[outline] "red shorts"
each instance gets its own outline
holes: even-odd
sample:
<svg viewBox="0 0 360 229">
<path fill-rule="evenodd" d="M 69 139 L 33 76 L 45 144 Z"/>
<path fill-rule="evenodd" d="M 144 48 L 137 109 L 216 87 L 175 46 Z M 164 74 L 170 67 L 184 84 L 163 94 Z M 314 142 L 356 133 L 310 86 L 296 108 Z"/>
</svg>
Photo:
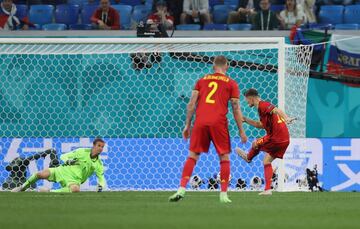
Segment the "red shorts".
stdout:
<svg viewBox="0 0 360 229">
<path fill-rule="evenodd" d="M 265 136 L 256 140 L 258 147 L 258 149 L 253 149 L 252 147 L 251 151 L 253 151 L 251 155 L 255 155 L 259 153 L 261 151 L 265 152 L 269 154 L 274 158 L 278 158 L 282 159 L 284 155 L 289 144 L 289 140 L 283 142 L 277 143 L 272 141 L 268 136 Z"/>
<path fill-rule="evenodd" d="M 194 126 L 191 133 L 190 142 L 190 151 L 195 153 L 199 153 L 208 152 L 210 144 L 212 141 L 219 155 L 226 154 L 231 152 L 231 146 L 229 133 L 228 126 L 227 122 L 219 124 L 209 126 L 209 125 L 198 124 L 195 122 Z"/>
</svg>

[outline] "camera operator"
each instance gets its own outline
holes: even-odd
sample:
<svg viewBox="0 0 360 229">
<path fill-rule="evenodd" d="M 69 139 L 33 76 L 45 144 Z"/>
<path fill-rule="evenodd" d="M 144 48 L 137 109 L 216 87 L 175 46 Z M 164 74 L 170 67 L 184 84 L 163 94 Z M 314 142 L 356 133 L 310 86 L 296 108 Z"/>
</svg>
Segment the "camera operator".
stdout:
<svg viewBox="0 0 360 229">
<path fill-rule="evenodd" d="M 168 30 L 173 28 L 174 22 L 174 18 L 170 14 L 168 11 L 166 2 L 164 0 L 160 0 L 156 2 L 156 7 L 155 12 L 148 17 L 147 24 L 149 24 L 154 28 L 158 28 L 159 26 L 163 27 L 164 30 Z"/>
</svg>

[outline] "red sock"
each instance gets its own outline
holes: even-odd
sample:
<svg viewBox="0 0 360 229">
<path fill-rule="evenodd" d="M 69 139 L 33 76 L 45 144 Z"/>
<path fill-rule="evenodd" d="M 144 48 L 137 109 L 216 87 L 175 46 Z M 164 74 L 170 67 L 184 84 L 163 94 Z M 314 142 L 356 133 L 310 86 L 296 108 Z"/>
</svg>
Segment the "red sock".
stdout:
<svg viewBox="0 0 360 229">
<path fill-rule="evenodd" d="M 191 175 L 192 175 L 193 169 L 195 167 L 196 161 L 194 158 L 188 157 L 184 165 L 182 174 L 180 184 L 180 186 L 185 188 L 189 180 Z"/>
<path fill-rule="evenodd" d="M 247 155 L 248 160 L 252 161 L 253 158 L 258 155 L 260 151 L 258 149 L 256 150 L 252 148 L 251 149 Z"/>
<path fill-rule="evenodd" d="M 266 164 L 265 166 L 264 164 L 264 168 L 265 182 L 265 190 L 267 190 L 271 189 L 271 187 L 273 172 L 272 165 L 270 164 Z"/>
<path fill-rule="evenodd" d="M 220 172 L 221 188 L 221 192 L 226 192 L 228 188 L 230 173 L 230 161 L 226 160 L 222 160 L 224 161 L 220 161 Z"/>
</svg>

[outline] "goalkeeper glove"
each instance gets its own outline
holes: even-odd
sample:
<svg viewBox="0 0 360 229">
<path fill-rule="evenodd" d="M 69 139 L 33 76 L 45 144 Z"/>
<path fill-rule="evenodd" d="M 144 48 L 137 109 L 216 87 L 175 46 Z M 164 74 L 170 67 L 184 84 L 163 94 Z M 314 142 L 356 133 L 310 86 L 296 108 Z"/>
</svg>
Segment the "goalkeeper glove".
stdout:
<svg viewBox="0 0 360 229">
<path fill-rule="evenodd" d="M 101 185 L 98 185 L 97 188 L 97 192 L 102 192 L 103 188 Z"/>
<path fill-rule="evenodd" d="M 77 165 L 78 163 L 77 159 L 75 157 L 74 159 L 70 159 L 65 162 L 64 165 L 68 165 L 66 166 L 73 165 Z"/>
</svg>

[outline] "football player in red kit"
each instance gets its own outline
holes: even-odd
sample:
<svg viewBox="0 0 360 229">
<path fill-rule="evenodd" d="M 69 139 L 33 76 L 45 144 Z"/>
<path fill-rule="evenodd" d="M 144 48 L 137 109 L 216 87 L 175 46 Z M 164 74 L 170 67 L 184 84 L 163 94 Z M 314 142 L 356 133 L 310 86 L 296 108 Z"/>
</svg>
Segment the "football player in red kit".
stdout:
<svg viewBox="0 0 360 229">
<path fill-rule="evenodd" d="M 214 61 L 213 69 L 214 73 L 205 76 L 198 80 L 192 92 L 191 98 L 187 106 L 187 113 L 185 127 L 183 131 L 183 137 L 186 139 L 190 137 L 190 146 L 189 155 L 184 165 L 180 183 L 180 187 L 176 193 L 169 197 L 169 201 L 174 202 L 181 200 L 185 195 L 185 188 L 192 174 L 193 169 L 201 153 L 208 152 L 211 141 L 213 143 L 219 156 L 220 162 L 220 177 L 221 183 L 220 202 L 225 203 L 231 202 L 227 195 L 227 191 L 230 173 L 230 166 L 229 155 L 231 148 L 228 126 L 228 121 L 226 116 L 228 112 L 228 103 L 230 102 L 232 107 L 234 118 L 236 122 L 242 142 L 246 142 L 247 140 L 242 124 L 243 117 L 241 111 L 239 103 L 240 92 L 237 83 L 232 79 L 226 75 L 228 68 L 228 64 L 227 59 L 223 56 L 217 56 Z M 196 118 L 193 127 L 191 131 L 191 123 L 192 117 L 196 110 Z"/>
<path fill-rule="evenodd" d="M 257 89 L 250 89 L 245 92 L 246 100 L 249 106 L 257 108 L 260 119 L 260 121 L 257 121 L 244 117 L 243 121 L 257 128 L 261 128 L 266 130 L 266 136 L 260 138 L 253 142 L 252 147 L 247 155 L 241 148 L 236 148 L 237 154 L 243 158 L 246 162 L 250 163 L 255 156 L 261 151 L 266 152 L 263 162 L 264 166 L 265 184 L 265 190 L 258 195 L 271 195 L 271 184 L 273 173 L 272 164 L 271 166 L 272 161 L 278 158 L 282 159 L 290 142 L 289 132 L 286 124 L 295 120 L 294 118 L 290 118 L 281 110 L 270 103 L 260 99 Z"/>
</svg>

